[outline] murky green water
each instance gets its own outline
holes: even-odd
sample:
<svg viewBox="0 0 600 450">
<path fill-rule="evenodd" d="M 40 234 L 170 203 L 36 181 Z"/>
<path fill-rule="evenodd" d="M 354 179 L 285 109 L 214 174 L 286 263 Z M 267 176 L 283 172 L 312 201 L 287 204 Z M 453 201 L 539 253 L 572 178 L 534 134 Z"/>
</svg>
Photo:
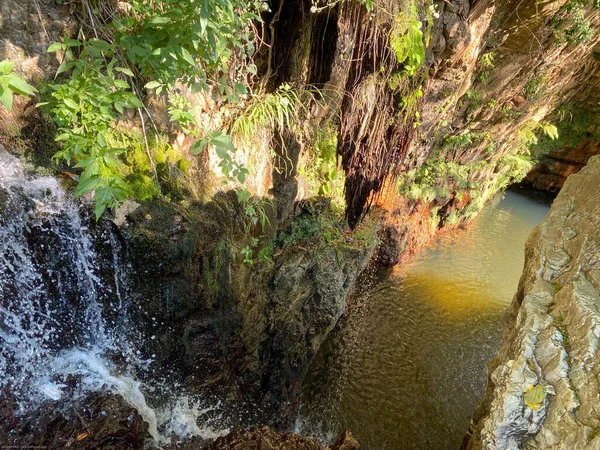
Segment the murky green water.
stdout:
<svg viewBox="0 0 600 450">
<path fill-rule="evenodd" d="M 304 387 L 304 398 L 297 429 L 302 433 L 325 440 L 345 429 L 352 430 L 365 450 L 458 449 L 473 413 L 481 400 L 485 389 L 487 364 L 499 347 L 503 314 L 516 290 L 523 266 L 524 244 L 532 228 L 544 219 L 549 206 L 509 191 L 503 199 L 499 198 L 485 208 L 474 226 L 444 235 L 428 247 L 412 262 L 391 272 L 381 274 L 371 287 L 354 299 L 356 305 L 340 330 L 332 335 L 318 356 Z"/>
</svg>

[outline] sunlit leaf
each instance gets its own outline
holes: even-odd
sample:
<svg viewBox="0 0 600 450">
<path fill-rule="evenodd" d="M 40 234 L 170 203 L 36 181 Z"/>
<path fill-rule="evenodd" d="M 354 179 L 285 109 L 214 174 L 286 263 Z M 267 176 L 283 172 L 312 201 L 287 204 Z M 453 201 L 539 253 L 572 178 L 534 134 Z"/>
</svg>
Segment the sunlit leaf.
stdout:
<svg viewBox="0 0 600 450">
<path fill-rule="evenodd" d="M 525 402 L 531 409 L 536 410 L 540 408 L 544 400 L 545 396 L 545 392 L 544 387 L 540 384 L 534 386 L 530 384 L 525 388 L 523 397 Z"/>
</svg>

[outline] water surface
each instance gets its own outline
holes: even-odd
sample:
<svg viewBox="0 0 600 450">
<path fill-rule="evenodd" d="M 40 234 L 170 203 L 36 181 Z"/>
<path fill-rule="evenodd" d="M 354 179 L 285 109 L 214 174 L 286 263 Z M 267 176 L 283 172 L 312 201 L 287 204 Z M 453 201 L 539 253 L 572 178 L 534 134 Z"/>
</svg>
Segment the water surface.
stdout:
<svg viewBox="0 0 600 450">
<path fill-rule="evenodd" d="M 354 300 L 355 306 L 340 330 L 332 334 L 318 355 L 304 386 L 304 397 L 297 431 L 326 441 L 345 429 L 351 430 L 366 450 L 427 450 L 458 449 L 473 413 L 483 396 L 486 380 L 486 365 L 500 346 L 503 314 L 516 290 L 523 266 L 524 244 L 531 230 L 544 219 L 549 206 L 513 192 L 508 192 L 503 198 L 499 197 L 485 208 L 473 226 L 443 235 L 424 250 L 411 262 L 391 272 L 380 273 L 374 283 Z"/>
</svg>

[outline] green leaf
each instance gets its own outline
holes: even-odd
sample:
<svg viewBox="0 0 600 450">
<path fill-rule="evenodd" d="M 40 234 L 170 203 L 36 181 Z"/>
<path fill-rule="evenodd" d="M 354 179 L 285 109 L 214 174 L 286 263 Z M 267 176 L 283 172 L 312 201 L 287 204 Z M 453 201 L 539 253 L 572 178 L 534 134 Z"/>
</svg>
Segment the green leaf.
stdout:
<svg viewBox="0 0 600 450">
<path fill-rule="evenodd" d="M 9 80 L 9 85 L 12 89 L 18 93 L 24 95 L 33 95 L 38 91 L 34 87 L 28 84 L 24 79 L 19 76 L 15 74 L 11 74 Z"/>
<path fill-rule="evenodd" d="M 63 49 L 63 44 L 59 42 L 55 42 L 48 47 L 47 52 L 49 53 L 53 53 L 59 50 Z"/>
<path fill-rule="evenodd" d="M 194 66 L 197 64 L 196 63 L 190 53 L 185 48 L 181 48 L 181 53 L 183 58 L 186 62 L 192 66 Z"/>
<path fill-rule="evenodd" d="M 100 50 L 101 51 L 107 51 L 111 49 L 112 45 L 106 41 L 105 40 L 97 39 L 91 39 L 88 41 L 89 45 L 90 45 Z"/>
<path fill-rule="evenodd" d="M 200 14 L 200 21 L 201 33 L 204 34 L 206 30 L 208 23 L 210 11 L 209 0 L 203 0 L 203 5 L 201 5 Z"/>
<path fill-rule="evenodd" d="M 65 141 L 70 139 L 72 135 L 69 133 L 63 133 L 59 135 L 54 139 L 57 141 Z"/>
<path fill-rule="evenodd" d="M 559 137 L 558 129 L 557 128 L 554 124 L 548 123 L 543 123 L 542 126 L 543 131 L 549 138 L 553 140 L 557 140 Z"/>
<path fill-rule="evenodd" d="M 204 139 L 197 141 L 192 144 L 191 149 L 193 154 L 196 155 L 200 154 L 204 149 L 208 143 L 207 139 Z"/>
<path fill-rule="evenodd" d="M 127 89 L 130 87 L 128 83 L 122 80 L 117 79 L 113 81 L 115 86 L 120 88 Z"/>
<path fill-rule="evenodd" d="M 95 207 L 95 213 L 96 221 L 98 221 L 103 214 L 107 206 L 107 203 L 103 202 L 98 202 L 97 200 Z"/>
<path fill-rule="evenodd" d="M 0 86 L 0 102 L 6 109 L 9 113 L 11 111 L 13 103 L 13 94 L 11 90 L 9 88 Z"/>
<path fill-rule="evenodd" d="M 84 44 L 78 40 L 70 39 L 71 38 L 67 38 L 65 39 L 64 40 L 64 45 L 65 43 L 67 47 L 78 47 Z"/>
<path fill-rule="evenodd" d="M 248 92 L 246 86 L 240 83 L 237 83 L 234 89 L 237 95 L 246 95 Z"/>
<path fill-rule="evenodd" d="M 79 182 L 75 190 L 74 194 L 74 198 L 77 198 L 93 190 L 98 184 L 101 181 L 99 177 L 95 176 L 90 177 L 85 177 L 87 178 L 80 177 Z"/>
<path fill-rule="evenodd" d="M 76 102 L 69 98 L 66 98 L 62 100 L 68 108 L 75 111 L 79 110 L 79 106 Z"/>
<path fill-rule="evenodd" d="M 5 75 L 9 74 L 13 69 L 16 62 L 6 59 L 1 62 L 0 63 L 0 72 Z"/>
<path fill-rule="evenodd" d="M 239 203 L 245 203 L 249 201 L 251 197 L 251 193 L 246 189 L 237 189 L 236 192 L 238 199 Z"/>
<path fill-rule="evenodd" d="M 131 77 L 134 77 L 134 74 L 130 69 L 121 67 L 115 67 L 114 70 L 125 74 Z"/>
<path fill-rule="evenodd" d="M 152 81 L 148 83 L 144 86 L 147 89 L 153 89 L 157 88 L 162 85 L 160 82 L 154 81 Z"/>
<path fill-rule="evenodd" d="M 149 24 L 158 25 L 167 24 L 171 22 L 171 18 L 164 16 L 156 16 L 158 17 L 153 17 L 149 22 Z"/>
<path fill-rule="evenodd" d="M 233 152 L 235 148 L 232 141 L 232 137 L 221 132 L 216 132 L 211 136 L 210 141 L 211 145 L 218 149 L 221 149 Z"/>
<path fill-rule="evenodd" d="M 131 108 L 142 108 L 145 106 L 144 105 L 136 96 L 132 95 L 127 99 L 127 106 Z"/>
<path fill-rule="evenodd" d="M 69 70 L 75 66 L 75 62 L 69 61 L 65 61 L 59 66 L 55 75 L 55 77 L 62 73 L 67 71 Z"/>
<path fill-rule="evenodd" d="M 98 132 L 97 139 L 98 145 L 102 148 L 106 148 L 107 146 L 106 138 L 105 138 L 104 134 L 100 132 L 99 134 Z"/>
<path fill-rule="evenodd" d="M 88 169 L 96 160 L 96 158 L 92 156 L 90 156 L 82 159 L 73 167 L 78 168 L 84 168 Z M 80 179 L 84 179 L 86 178 L 86 174 L 89 174 L 90 170 L 86 170 L 82 175 Z"/>
</svg>

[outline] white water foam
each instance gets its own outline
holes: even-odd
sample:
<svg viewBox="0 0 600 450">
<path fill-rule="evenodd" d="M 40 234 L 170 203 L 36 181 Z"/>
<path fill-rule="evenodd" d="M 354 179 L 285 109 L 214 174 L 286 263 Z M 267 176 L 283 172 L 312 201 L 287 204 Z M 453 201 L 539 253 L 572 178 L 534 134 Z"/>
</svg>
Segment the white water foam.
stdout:
<svg viewBox="0 0 600 450">
<path fill-rule="evenodd" d="M 108 391 L 122 396 L 142 417 L 149 425 L 149 432 L 159 445 L 195 436 L 211 439 L 229 432 L 218 427 L 219 417 L 212 408 L 205 408 L 200 399 L 178 394 L 167 406 L 157 410 L 149 406 L 145 392 L 153 390 L 146 383 L 136 378 L 135 373 L 152 363 L 152 359 L 143 359 L 123 329 L 128 322 L 124 306 L 127 301 L 116 280 L 118 303 L 114 307 L 119 316 L 119 327 L 109 327 L 103 317 L 103 308 L 99 295 L 102 285 L 97 273 L 96 258 L 88 231 L 81 221 L 77 207 L 70 199 L 56 179 L 51 177 L 27 177 L 18 159 L 0 149 L 0 374 L 0 390 L 10 390 L 18 401 L 21 413 L 33 409 L 45 400 L 70 401 L 69 396 L 83 395 L 87 392 Z M 105 356 L 109 353 L 120 354 L 128 364 L 127 368 L 117 367 Z M 69 376 L 78 378 L 77 395 L 73 393 L 66 383 Z M 47 241 L 36 242 L 30 233 L 35 228 L 47 237 Z M 59 261 L 45 260 L 48 254 L 57 255 Z M 115 261 L 115 277 L 127 278 L 117 270 Z M 68 269 L 59 269 L 59 264 L 65 265 Z M 46 267 L 50 263 L 58 267 Z"/>
</svg>

